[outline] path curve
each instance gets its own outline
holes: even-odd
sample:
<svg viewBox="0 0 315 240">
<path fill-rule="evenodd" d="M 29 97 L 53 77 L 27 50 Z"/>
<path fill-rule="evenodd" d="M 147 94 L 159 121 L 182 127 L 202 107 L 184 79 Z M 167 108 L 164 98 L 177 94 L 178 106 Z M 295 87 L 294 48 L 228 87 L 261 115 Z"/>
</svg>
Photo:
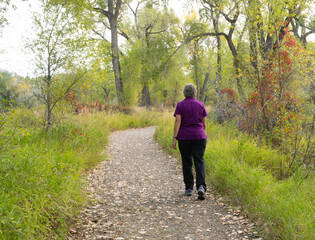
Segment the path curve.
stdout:
<svg viewBox="0 0 315 240">
<path fill-rule="evenodd" d="M 109 155 L 109 160 L 102 163 L 87 176 L 89 204 L 83 211 L 76 227 L 70 231 L 73 235 L 68 239 L 84 239 L 88 240 L 101 239 L 207 239 L 217 240 L 250 239 L 255 238 L 249 230 L 250 225 L 246 219 L 240 215 L 240 211 L 226 208 L 223 203 L 214 199 L 211 193 L 207 193 L 207 198 L 203 201 L 197 200 L 196 190 L 191 198 L 184 196 L 184 186 L 182 178 L 181 166 L 176 159 L 163 152 L 159 146 L 153 139 L 155 126 L 143 129 L 132 129 L 111 134 L 107 151 Z"/>
</svg>

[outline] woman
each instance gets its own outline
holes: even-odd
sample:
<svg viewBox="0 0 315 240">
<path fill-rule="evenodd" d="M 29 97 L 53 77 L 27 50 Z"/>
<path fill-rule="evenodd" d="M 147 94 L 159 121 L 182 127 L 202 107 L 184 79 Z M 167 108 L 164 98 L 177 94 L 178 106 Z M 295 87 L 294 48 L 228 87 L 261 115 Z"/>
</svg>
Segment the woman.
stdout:
<svg viewBox="0 0 315 240">
<path fill-rule="evenodd" d="M 188 84 L 184 87 L 183 92 L 185 99 L 177 104 L 174 115 L 175 119 L 173 142 L 173 148 L 177 149 L 176 145 L 178 140 L 178 144 L 181 155 L 183 172 L 185 187 L 185 195 L 190 196 L 192 195 L 194 184 L 194 179 L 192 169 L 193 166 L 192 159 L 194 160 L 196 175 L 196 185 L 198 193 L 198 199 L 203 200 L 205 199 L 205 193 L 207 189 L 205 181 L 205 167 L 203 158 L 206 146 L 207 138 L 205 131 L 206 125 L 206 119 L 207 113 L 203 103 L 195 99 L 196 93 L 196 87 L 192 84 Z"/>
</svg>

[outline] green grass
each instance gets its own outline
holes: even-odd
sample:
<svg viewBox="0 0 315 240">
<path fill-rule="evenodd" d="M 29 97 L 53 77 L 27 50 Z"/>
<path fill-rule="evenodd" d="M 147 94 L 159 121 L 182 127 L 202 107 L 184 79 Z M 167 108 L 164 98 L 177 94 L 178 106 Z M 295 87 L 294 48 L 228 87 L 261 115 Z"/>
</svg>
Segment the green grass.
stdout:
<svg viewBox="0 0 315 240">
<path fill-rule="evenodd" d="M 139 110 L 129 115 L 119 113 L 111 114 L 101 113 L 73 116 L 61 122 L 53 128 L 49 136 L 45 135 L 41 127 L 42 120 L 29 110 L 23 109 L 13 113 L 0 133 L 1 144 L 9 137 L 13 138 L 1 153 L 0 166 L 0 239 L 65 239 L 69 225 L 69 219 L 73 218 L 82 205 L 86 202 L 84 190 L 84 173 L 106 159 L 105 150 L 110 132 L 130 128 L 144 127 L 152 125 L 159 125 L 155 137 L 162 146 L 169 152 L 180 158 L 179 152 L 172 149 L 173 124 L 174 120 L 171 113 L 148 112 Z M 281 174 L 288 175 L 286 171 L 286 157 L 273 150 L 262 146 L 249 137 L 237 131 L 232 127 L 219 125 L 209 122 L 207 131 L 208 139 L 208 144 L 205 156 L 208 180 L 215 191 L 221 194 L 227 195 L 237 204 L 241 205 L 252 219 L 260 223 L 264 238 L 275 239 L 314 239 L 314 174 L 303 180 L 304 174 L 302 170 L 281 181 Z"/>
<path fill-rule="evenodd" d="M 210 121 L 207 130 L 208 142 L 205 155 L 205 159 L 207 174 L 207 180 L 215 191 L 221 194 L 228 196 L 235 204 L 242 205 L 249 216 L 254 220 L 260 224 L 263 236 L 267 239 L 283 239 L 287 240 L 294 239 L 315 239 L 314 210 L 314 174 L 303 180 L 304 173 L 300 171 L 283 180 L 279 180 L 281 174 L 288 174 L 286 168 L 286 156 L 282 155 L 271 149 L 259 145 L 252 139 L 246 135 L 239 132 L 230 126 L 224 126 L 216 124 Z M 155 136 L 159 143 L 169 152 L 175 154 L 179 159 L 179 154 L 171 148 L 173 125 L 174 120 L 171 116 L 165 118 L 160 124 Z"/>
<path fill-rule="evenodd" d="M 138 111 L 130 115 L 119 113 L 112 114 L 98 113 L 71 117 L 55 126 L 48 136 L 43 132 L 41 125 L 42 121 L 29 110 L 24 109 L 15 111 L 8 119 L 5 128 L 1 131 L 2 137 L 15 133 L 6 149 L 1 152 L 0 167 L 0 239 L 65 239 L 69 222 L 77 213 L 78 209 L 85 203 L 84 182 L 81 174 L 94 167 L 100 162 L 106 159 L 105 150 L 110 132 L 123 129 L 149 126 L 157 123 L 160 113 Z"/>
</svg>

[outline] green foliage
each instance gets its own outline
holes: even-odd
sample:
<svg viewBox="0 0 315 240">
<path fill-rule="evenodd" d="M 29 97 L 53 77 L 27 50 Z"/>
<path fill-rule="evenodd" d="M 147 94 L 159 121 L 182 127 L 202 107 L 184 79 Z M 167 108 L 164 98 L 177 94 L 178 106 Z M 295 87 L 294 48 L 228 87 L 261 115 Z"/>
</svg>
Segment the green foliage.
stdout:
<svg viewBox="0 0 315 240">
<path fill-rule="evenodd" d="M 79 98 L 81 102 L 94 102 L 99 101 L 104 102 L 109 102 L 114 99 L 115 95 L 115 88 L 114 75 L 112 71 L 111 60 L 111 48 L 110 43 L 104 40 L 100 42 L 93 46 L 93 50 L 91 52 L 91 68 L 84 78 L 81 85 L 76 88 L 76 92 L 80 94 Z M 88 99 L 85 98 L 88 97 Z"/>
<path fill-rule="evenodd" d="M 80 207 L 85 203 L 84 182 L 82 176 L 84 172 L 94 167 L 101 161 L 105 160 L 104 149 L 107 143 L 108 135 L 111 131 L 122 130 L 131 127 L 144 127 L 156 124 L 161 113 L 146 112 L 138 110 L 136 113 L 125 115 L 121 113 L 112 114 L 101 112 L 94 114 L 72 116 L 55 126 L 48 135 L 43 132 L 40 119 L 30 110 L 18 109 L 6 119 L 6 128 L 0 132 L 1 135 L 15 133 L 9 146 L 1 152 L 0 161 L 0 239 L 64 239 L 67 233 L 67 228 Z"/>
<path fill-rule="evenodd" d="M 290 175 L 289 172 L 294 171 L 294 166 L 297 160 L 309 164 L 313 153 L 305 154 L 307 152 L 313 152 L 314 138 L 305 136 L 313 135 L 313 130 L 309 127 L 303 127 L 312 125 L 314 110 L 310 110 L 314 107 L 305 99 L 309 98 L 307 89 L 311 84 L 313 74 L 311 61 L 309 52 L 305 51 L 291 34 L 287 28 L 284 34 L 282 44 L 277 48 L 277 53 L 274 57 L 269 59 L 269 63 L 262 72 L 262 77 L 259 81 L 257 87 L 249 97 L 245 105 L 243 106 L 246 112 L 241 118 L 239 125 L 241 129 L 251 134 L 258 135 L 269 140 L 274 148 L 276 147 L 289 155 L 292 162 L 280 168 L 285 169 L 283 177 Z"/>
<path fill-rule="evenodd" d="M 287 164 L 286 160 L 288 156 L 278 153 L 274 150 L 257 144 L 252 138 L 238 131 L 232 126 L 222 126 L 210 121 L 207 125 L 207 130 L 208 142 L 205 157 L 207 176 L 207 180 L 216 191 L 221 194 L 228 195 L 230 200 L 239 205 L 242 205 L 248 215 L 259 224 L 266 239 L 313 239 L 315 236 L 313 229 L 314 223 L 313 215 L 315 206 L 313 195 L 315 190 L 314 185 L 314 176 L 313 172 L 309 173 L 301 168 L 290 177 L 283 180 L 278 180 L 277 176 L 284 173 Z M 179 157 L 179 153 L 171 149 L 173 126 L 173 120 L 169 112 L 169 117 L 165 117 L 160 123 L 155 136 L 159 143 L 169 151 Z"/>
<path fill-rule="evenodd" d="M 43 127 L 43 120 L 42 115 L 43 108 L 39 107 L 30 109 L 25 107 L 19 107 L 19 108 L 12 109 L 10 114 L 8 115 L 9 119 L 7 123 L 9 129 L 10 128 L 17 127 L 25 129 L 34 129 L 38 128 Z"/>
<path fill-rule="evenodd" d="M 55 158 L 50 151 L 39 150 L 40 146 L 31 144 L 26 147 L 16 148 L 9 156 L 1 160 L 1 175 L 3 176 L 1 187 L 1 203 L 0 236 L 4 239 L 42 239 L 40 238 L 46 236 L 59 229 L 53 229 L 60 225 L 65 225 L 65 219 L 71 216 L 73 207 L 82 201 L 80 186 L 78 166 L 75 155 L 72 151 Z"/>
<path fill-rule="evenodd" d="M 31 81 L 29 77 L 24 77 L 5 71 L 0 71 L 0 105 L 3 107 L 10 107 L 10 108 L 22 105 L 26 106 L 30 106 L 34 105 L 35 101 L 35 98 L 33 98 L 33 94 L 31 85 Z"/>
<path fill-rule="evenodd" d="M 135 15 L 136 25 L 126 32 L 130 38 L 126 44 L 127 54 L 123 57 L 122 68 L 122 75 L 127 88 L 125 88 L 126 92 L 126 100 L 134 104 L 138 100 L 140 105 L 144 105 L 149 106 L 153 104 L 157 105 L 161 103 L 165 104 L 167 96 L 171 94 L 171 90 L 168 89 L 169 86 L 173 86 L 173 83 L 178 81 L 169 79 L 169 74 L 175 75 L 174 72 L 179 72 L 180 67 L 184 65 L 174 58 L 174 61 L 180 63 L 177 65 L 173 63 L 173 59 L 166 64 L 171 53 L 170 49 L 174 48 L 179 34 L 177 27 L 179 21 L 169 9 L 160 9 L 149 4 L 144 5 L 140 7 Z"/>
<path fill-rule="evenodd" d="M 137 40 L 133 43 L 132 48 L 127 51 L 128 56 L 126 56 L 122 57 L 122 74 L 123 82 L 126 87 L 124 93 L 125 102 L 129 105 L 134 105 L 137 103 L 138 99 L 137 92 L 138 92 L 141 85 L 140 84 L 139 79 L 141 78 L 142 64 L 141 60 L 142 58 L 141 53 L 141 49 L 142 45 L 141 40 Z"/>
<path fill-rule="evenodd" d="M 89 41 L 87 49 L 87 57 L 89 63 L 86 74 L 81 78 L 80 83 L 73 86 L 72 91 L 75 96 L 73 96 L 72 102 L 78 104 L 83 104 L 99 102 L 103 104 L 106 103 L 111 103 L 115 102 L 116 95 L 114 75 L 113 73 L 111 61 L 112 54 L 110 42 L 104 39 L 97 41 Z"/>
<path fill-rule="evenodd" d="M 8 22 L 6 16 L 7 11 L 11 8 L 15 10 L 16 8 L 16 1 L 15 3 L 11 3 L 14 1 L 8 0 L 0 0 L 0 37 L 2 34 L 2 28 L 8 24 Z M 25 1 L 27 0 L 23 0 L 21 1 Z"/>
<path fill-rule="evenodd" d="M 36 95 L 46 107 L 45 122 L 46 120 L 46 132 L 49 132 L 52 125 L 52 113 L 56 106 L 61 103 L 63 98 L 68 94 L 75 84 L 80 81 L 87 71 L 88 59 L 87 42 L 82 30 L 81 22 L 77 21 L 73 13 L 80 14 L 72 9 L 76 6 L 67 7 L 56 5 L 51 5 L 45 0 L 42 5 L 42 12 L 37 13 L 34 20 L 38 31 L 34 40 L 29 47 L 36 54 L 35 63 L 38 76 L 33 81 L 35 87 L 37 91 Z"/>
<path fill-rule="evenodd" d="M 10 106 L 14 105 L 14 103 L 18 98 L 18 93 L 16 84 L 15 79 L 12 74 L 6 71 L 1 71 L 0 74 L 0 102 L 1 106 Z"/>
</svg>

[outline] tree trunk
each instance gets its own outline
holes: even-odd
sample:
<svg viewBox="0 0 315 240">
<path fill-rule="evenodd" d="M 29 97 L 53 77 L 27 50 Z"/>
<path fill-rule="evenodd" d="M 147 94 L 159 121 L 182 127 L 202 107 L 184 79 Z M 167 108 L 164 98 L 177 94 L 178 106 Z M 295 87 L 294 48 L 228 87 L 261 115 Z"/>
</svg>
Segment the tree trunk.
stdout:
<svg viewBox="0 0 315 240">
<path fill-rule="evenodd" d="M 151 106 L 151 99 L 149 87 L 148 85 L 144 85 L 142 91 L 142 106 L 146 106 L 147 108 Z"/>
<path fill-rule="evenodd" d="M 150 90 L 148 86 L 146 86 L 145 89 L 146 102 L 146 106 L 147 108 L 151 106 L 151 101 Z"/>
<path fill-rule="evenodd" d="M 214 28 L 216 34 L 217 46 L 217 66 L 216 77 L 214 82 L 216 94 L 217 103 L 216 104 L 217 120 L 220 122 L 224 122 L 225 120 L 223 109 L 223 102 L 222 95 L 218 87 L 218 82 L 221 82 L 222 76 L 222 66 L 221 62 L 222 58 L 221 51 L 221 37 L 218 35 L 219 31 L 219 27 L 218 23 L 220 14 L 218 13 L 217 12 L 215 16 L 212 7 L 211 10 L 211 15 Z"/>
<path fill-rule="evenodd" d="M 221 82 L 222 76 L 222 65 L 221 61 L 222 57 L 221 52 L 221 40 L 220 36 L 215 37 L 217 38 L 217 52 L 218 50 L 217 55 L 217 71 L 218 81 Z"/>
<path fill-rule="evenodd" d="M 200 84 L 198 70 L 198 56 L 197 58 L 198 52 L 198 40 L 194 45 L 193 56 L 194 66 L 195 64 L 194 69 L 196 85 L 197 95 L 196 97 L 199 101 L 200 99 Z"/>
<path fill-rule="evenodd" d="M 49 102 L 47 105 L 47 113 L 46 126 L 46 130 L 45 130 L 47 134 L 49 132 L 51 127 L 52 121 L 52 116 L 51 105 Z"/>
<path fill-rule="evenodd" d="M 110 24 L 111 36 L 112 61 L 113 68 L 114 72 L 115 80 L 116 91 L 118 104 L 124 104 L 123 99 L 123 86 L 121 74 L 121 70 L 119 54 L 120 54 L 118 43 L 118 29 L 117 22 L 122 2 L 121 0 L 117 0 L 115 8 L 114 7 L 114 1 L 112 0 L 108 0 L 107 3 L 108 9 L 107 11 L 101 8 L 94 8 L 94 10 L 106 16 Z"/>
<path fill-rule="evenodd" d="M 175 109 L 177 102 L 177 97 L 179 86 L 179 84 L 176 80 L 175 86 L 174 93 L 172 101 L 172 105 Z"/>
<path fill-rule="evenodd" d="M 103 87 L 102 85 L 103 92 L 104 90 L 105 101 L 108 101 L 110 96 L 111 89 L 106 88 L 108 87 Z"/>
<path fill-rule="evenodd" d="M 200 100 L 203 102 L 205 102 L 205 94 L 208 83 L 209 78 L 210 74 L 209 72 L 208 72 L 205 77 L 205 78 L 203 86 L 201 93 Z"/>
<path fill-rule="evenodd" d="M 220 14 L 218 12 L 214 17 L 214 13 L 212 7 L 211 9 L 211 15 L 214 28 L 216 34 L 217 46 L 217 74 L 216 72 L 217 81 L 221 82 L 222 69 L 221 58 L 222 60 L 221 49 L 221 38 L 219 34 L 219 27 L 218 23 Z"/>
<path fill-rule="evenodd" d="M 258 67 L 258 58 L 257 39 L 257 33 L 258 35 L 257 29 L 255 25 L 256 17 L 256 15 L 252 16 L 254 17 L 249 18 L 249 31 L 250 49 L 250 60 L 256 74 L 257 80 L 258 78 L 258 82 L 260 85 L 260 73 Z"/>
<path fill-rule="evenodd" d="M 51 81 L 52 79 L 50 75 L 48 75 L 47 80 L 47 85 L 46 106 L 47 111 L 46 120 L 46 132 L 47 134 L 50 130 L 52 122 L 52 109 L 51 92 Z"/>
<path fill-rule="evenodd" d="M 233 61 L 233 65 L 235 70 L 236 78 L 237 87 L 240 98 L 244 100 L 244 96 L 245 98 L 243 87 L 241 82 L 240 69 L 240 63 L 237 57 L 234 57 Z"/>
<path fill-rule="evenodd" d="M 230 49 L 232 53 L 233 59 L 233 65 L 235 72 L 236 76 L 236 80 L 238 92 L 242 100 L 243 98 L 244 100 L 244 93 L 241 81 L 240 70 L 240 63 L 238 59 L 238 54 L 232 39 L 232 36 L 228 35 L 224 35 L 228 43 Z"/>
<path fill-rule="evenodd" d="M 116 91 L 118 104 L 123 104 L 123 85 L 121 75 L 121 71 L 119 54 L 118 39 L 117 25 L 117 21 L 113 16 L 110 20 L 111 34 L 111 39 L 112 57 L 112 61 L 115 79 L 115 81 Z"/>
<path fill-rule="evenodd" d="M 218 35 L 219 31 L 218 21 L 220 16 L 218 12 L 214 18 L 214 14 L 212 8 L 211 11 L 214 29 L 216 34 L 217 46 L 217 67 L 215 83 L 215 88 L 217 96 L 217 106 L 219 106 L 221 104 L 222 98 L 221 94 L 218 88 L 218 82 L 221 82 L 222 76 L 222 63 L 221 44 L 221 37 Z"/>
<path fill-rule="evenodd" d="M 165 107 L 166 105 L 167 101 L 166 103 L 168 95 L 168 91 L 167 90 L 163 90 L 163 95 L 164 101 L 163 102 Z"/>
<path fill-rule="evenodd" d="M 196 83 L 197 95 L 196 97 L 199 101 L 200 99 L 200 90 L 199 92 L 200 87 L 198 73 L 198 69 L 196 65 L 195 68 L 195 73 Z"/>
</svg>

